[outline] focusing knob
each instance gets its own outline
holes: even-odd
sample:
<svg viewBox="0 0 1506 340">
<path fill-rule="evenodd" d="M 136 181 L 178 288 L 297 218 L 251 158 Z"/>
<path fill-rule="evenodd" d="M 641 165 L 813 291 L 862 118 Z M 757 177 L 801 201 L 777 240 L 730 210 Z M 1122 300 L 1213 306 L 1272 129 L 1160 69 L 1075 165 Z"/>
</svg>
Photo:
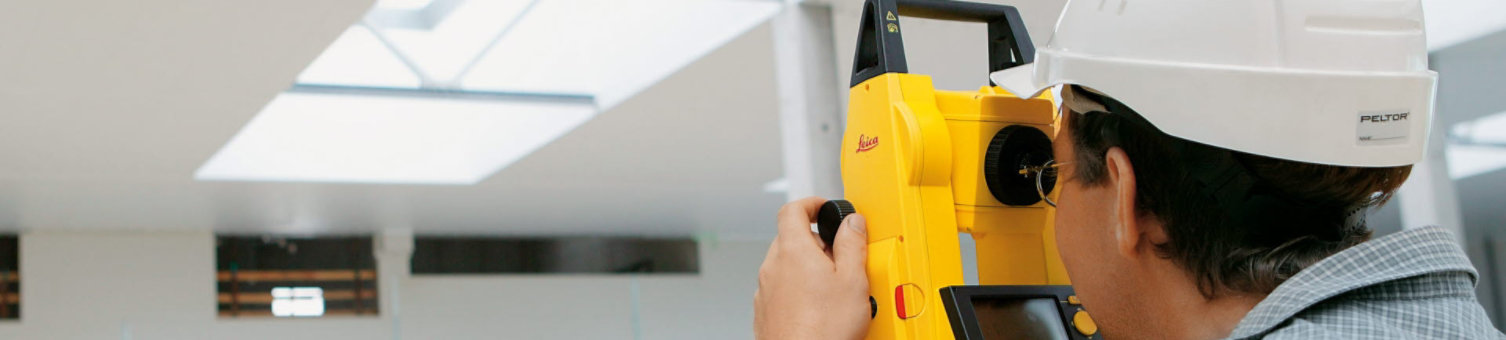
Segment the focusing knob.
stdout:
<svg viewBox="0 0 1506 340">
<path fill-rule="evenodd" d="M 1019 174 L 1019 171 L 1028 167 L 1044 165 L 1053 158 L 1050 138 L 1043 132 L 1035 128 L 1022 125 L 1010 125 L 1000 130 L 989 143 L 983 164 L 985 180 L 991 193 L 999 202 L 1013 206 L 1023 206 L 1035 204 L 1042 199 L 1036 188 L 1036 173 Z M 1055 188 L 1055 176 L 1042 179 L 1043 189 L 1047 195 Z"/>
<path fill-rule="evenodd" d="M 849 215 L 856 212 L 854 207 L 849 201 L 837 199 L 839 200 L 830 200 L 823 204 L 818 212 L 817 219 L 817 223 L 819 234 L 827 249 L 831 249 L 838 229 L 845 218 Z"/>
</svg>

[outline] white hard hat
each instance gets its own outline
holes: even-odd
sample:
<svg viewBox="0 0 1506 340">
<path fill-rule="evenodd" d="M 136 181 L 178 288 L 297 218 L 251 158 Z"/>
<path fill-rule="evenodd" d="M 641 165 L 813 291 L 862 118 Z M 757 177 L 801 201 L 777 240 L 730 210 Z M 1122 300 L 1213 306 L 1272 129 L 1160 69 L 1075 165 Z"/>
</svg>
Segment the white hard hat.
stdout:
<svg viewBox="0 0 1506 340">
<path fill-rule="evenodd" d="M 1345 166 L 1396 166 L 1416 163 L 1423 157 L 1433 106 L 1437 74 L 1429 69 L 1420 0 L 1230 1 L 1184 0 L 1081 0 L 1067 2 L 1050 42 L 1036 53 L 1034 63 L 992 73 L 991 80 L 1022 97 L 1033 97 L 1052 86 L 1063 84 L 1084 85 L 1120 101 L 1168 135 L 1223 148 L 1287 160 Z"/>
</svg>

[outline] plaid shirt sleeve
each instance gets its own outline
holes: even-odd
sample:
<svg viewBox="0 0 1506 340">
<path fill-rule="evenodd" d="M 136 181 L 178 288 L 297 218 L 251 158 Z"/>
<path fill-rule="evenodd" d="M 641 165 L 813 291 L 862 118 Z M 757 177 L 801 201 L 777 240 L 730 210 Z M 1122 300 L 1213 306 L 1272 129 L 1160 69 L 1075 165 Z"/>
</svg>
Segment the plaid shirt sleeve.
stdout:
<svg viewBox="0 0 1506 340">
<path fill-rule="evenodd" d="M 1474 289 L 1478 274 L 1450 233 L 1439 227 L 1407 230 L 1359 244 L 1327 258 L 1300 272 L 1279 286 L 1247 314 L 1231 334 L 1230 339 L 1506 339 L 1491 323 L 1476 297 Z"/>
</svg>

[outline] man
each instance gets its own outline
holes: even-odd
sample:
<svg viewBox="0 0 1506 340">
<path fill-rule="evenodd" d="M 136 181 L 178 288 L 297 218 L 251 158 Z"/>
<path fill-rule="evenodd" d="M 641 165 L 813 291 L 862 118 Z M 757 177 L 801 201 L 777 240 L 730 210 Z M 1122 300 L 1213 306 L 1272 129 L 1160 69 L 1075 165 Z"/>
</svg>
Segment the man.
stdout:
<svg viewBox="0 0 1506 340">
<path fill-rule="evenodd" d="M 1107 337 L 1117 339 L 1409 339 L 1413 338 L 1506 339 L 1490 322 L 1473 294 L 1477 274 L 1450 233 L 1438 228 L 1413 229 L 1374 239 L 1364 222 L 1364 212 L 1389 200 L 1423 154 L 1436 76 L 1427 69 L 1419 2 L 1334 1 L 1283 7 L 1264 1 L 1164 1 L 1068 2 L 1050 45 L 1038 52 L 1036 66 L 1002 71 L 992 79 L 1023 97 L 1060 84 L 1062 124 L 1054 145 L 1060 184 L 1056 226 L 1057 243 L 1075 290 Z M 779 233 L 764 262 L 755 299 L 755 334 L 762 339 L 856 339 L 866 334 L 868 322 L 865 219 L 855 214 L 844 221 L 829 252 L 809 227 L 823 199 L 809 198 L 787 204 L 779 214 Z"/>
</svg>

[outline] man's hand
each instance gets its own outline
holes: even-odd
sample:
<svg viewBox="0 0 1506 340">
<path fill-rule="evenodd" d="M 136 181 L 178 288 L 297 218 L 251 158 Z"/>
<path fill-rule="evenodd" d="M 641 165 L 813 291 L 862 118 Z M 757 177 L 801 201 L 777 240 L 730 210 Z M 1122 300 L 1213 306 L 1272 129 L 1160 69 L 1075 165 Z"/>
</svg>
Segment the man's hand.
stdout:
<svg viewBox="0 0 1506 340">
<path fill-rule="evenodd" d="M 828 252 L 819 236 L 809 228 L 825 199 L 810 197 L 783 205 L 778 217 L 778 235 L 771 246 L 760 269 L 758 287 L 754 300 L 754 331 L 756 339 L 860 339 L 866 335 L 871 313 L 868 297 L 868 281 L 866 277 L 867 237 L 865 220 L 857 214 L 848 215 L 837 232 L 832 249 Z"/>
</svg>

